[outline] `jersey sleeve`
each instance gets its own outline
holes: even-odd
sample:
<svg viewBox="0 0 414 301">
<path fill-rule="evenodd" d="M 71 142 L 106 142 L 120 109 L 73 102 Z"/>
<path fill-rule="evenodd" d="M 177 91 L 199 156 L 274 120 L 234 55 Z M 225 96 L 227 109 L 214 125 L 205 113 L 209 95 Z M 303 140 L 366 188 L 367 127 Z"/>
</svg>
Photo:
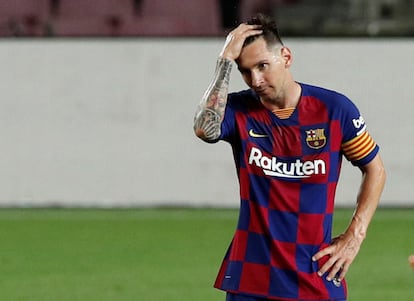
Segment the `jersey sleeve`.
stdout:
<svg viewBox="0 0 414 301">
<path fill-rule="evenodd" d="M 231 143 L 235 139 L 237 131 L 236 120 L 236 113 L 241 110 L 241 104 L 242 98 L 241 93 L 230 93 L 228 96 L 225 112 L 224 118 L 221 127 L 221 134 L 219 139 Z"/>
<path fill-rule="evenodd" d="M 367 126 L 364 119 L 357 108 L 348 98 L 344 97 L 341 108 L 343 111 L 342 115 L 343 119 L 342 121 L 343 131 L 343 141 L 341 147 L 346 158 L 355 166 L 362 166 L 368 164 L 375 157 L 379 150 L 379 147 L 367 130 Z"/>
</svg>

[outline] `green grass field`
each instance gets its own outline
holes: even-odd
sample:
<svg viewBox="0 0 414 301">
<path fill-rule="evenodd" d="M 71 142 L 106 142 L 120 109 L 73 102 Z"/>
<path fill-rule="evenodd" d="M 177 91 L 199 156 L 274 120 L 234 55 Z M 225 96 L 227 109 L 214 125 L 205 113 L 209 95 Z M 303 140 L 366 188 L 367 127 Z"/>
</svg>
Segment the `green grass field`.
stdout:
<svg viewBox="0 0 414 301">
<path fill-rule="evenodd" d="M 103 210 L 35 209 L 1 209 L 0 214 L 0 300 L 15 301 L 107 301 L 135 300 L 162 301 L 203 301 L 224 300 L 224 294 L 212 288 L 217 270 L 235 228 L 237 216 L 237 210 L 213 209 L 159 209 Z M 348 275 L 349 301 L 414 301 L 414 270 L 409 269 L 407 257 L 414 252 L 414 209 L 380 209 L 373 220 L 366 240 Z M 351 210 L 340 209 L 335 216 L 335 233 L 346 227 L 351 215 Z"/>
</svg>

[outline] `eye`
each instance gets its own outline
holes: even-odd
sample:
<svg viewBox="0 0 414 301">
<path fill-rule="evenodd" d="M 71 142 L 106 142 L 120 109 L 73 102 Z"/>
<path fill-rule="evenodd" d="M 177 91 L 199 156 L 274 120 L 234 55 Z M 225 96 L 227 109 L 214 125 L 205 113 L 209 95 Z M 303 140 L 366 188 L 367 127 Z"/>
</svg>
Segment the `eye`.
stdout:
<svg viewBox="0 0 414 301">
<path fill-rule="evenodd" d="M 267 69 L 268 65 L 267 63 L 259 63 L 258 65 L 258 69 L 261 71 L 263 71 Z"/>
</svg>

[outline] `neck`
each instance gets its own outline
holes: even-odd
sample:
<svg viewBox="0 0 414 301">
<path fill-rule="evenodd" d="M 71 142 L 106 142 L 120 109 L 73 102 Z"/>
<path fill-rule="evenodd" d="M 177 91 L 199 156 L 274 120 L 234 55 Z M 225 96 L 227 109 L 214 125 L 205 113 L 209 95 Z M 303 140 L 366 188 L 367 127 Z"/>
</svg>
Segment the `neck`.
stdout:
<svg viewBox="0 0 414 301">
<path fill-rule="evenodd" d="M 297 105 L 300 99 L 301 93 L 301 87 L 297 82 L 293 81 L 292 81 L 290 85 L 284 89 L 284 93 L 280 93 L 283 95 L 279 95 L 276 99 L 261 99 L 262 104 L 268 109 L 272 111 L 277 110 L 289 108 L 295 108 Z"/>
</svg>

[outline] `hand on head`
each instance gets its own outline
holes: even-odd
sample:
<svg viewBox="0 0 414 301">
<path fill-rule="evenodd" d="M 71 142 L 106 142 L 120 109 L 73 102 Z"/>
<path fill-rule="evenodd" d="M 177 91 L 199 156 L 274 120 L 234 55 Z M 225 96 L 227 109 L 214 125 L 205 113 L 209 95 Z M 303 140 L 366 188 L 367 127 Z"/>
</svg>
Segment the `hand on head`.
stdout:
<svg viewBox="0 0 414 301">
<path fill-rule="evenodd" d="M 223 58 L 235 61 L 239 56 L 242 50 L 245 41 L 248 37 L 261 34 L 262 32 L 260 25 L 250 25 L 243 23 L 236 28 L 228 34 L 224 45 L 220 55 Z"/>
</svg>

